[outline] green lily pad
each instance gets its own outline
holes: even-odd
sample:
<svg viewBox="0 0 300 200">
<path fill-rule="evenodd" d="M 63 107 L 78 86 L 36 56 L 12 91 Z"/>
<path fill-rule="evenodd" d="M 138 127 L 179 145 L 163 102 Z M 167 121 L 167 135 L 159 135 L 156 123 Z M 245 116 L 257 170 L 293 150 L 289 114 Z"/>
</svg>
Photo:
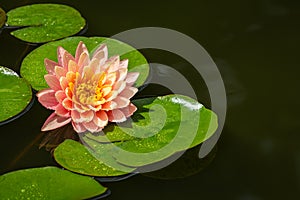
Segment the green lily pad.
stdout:
<svg viewBox="0 0 300 200">
<path fill-rule="evenodd" d="M 55 167 L 44 167 L 42 168 L 35 168 L 16 171 L 5 174 L 0 177 L 0 199 L 14 199 L 18 200 L 23 199 L 45 199 L 50 200 L 81 199 L 85 199 L 100 195 L 104 193 L 107 189 L 99 184 L 99 183 L 90 177 L 74 174 L 69 171 L 60 169 Z"/>
<path fill-rule="evenodd" d="M 149 66 L 147 61 L 141 53 L 132 47 L 124 43 L 117 40 L 103 37 L 71 37 L 65 39 L 45 44 L 34 50 L 26 56 L 22 63 L 21 68 L 21 74 L 32 86 L 36 90 L 41 90 L 49 87 L 44 79 L 44 75 L 48 73 L 47 72 L 44 65 L 44 59 L 47 58 L 51 60 L 57 61 L 57 47 L 61 46 L 74 55 L 77 46 L 80 41 L 83 41 L 91 53 L 99 44 L 103 43 L 107 44 L 108 48 L 109 56 L 120 55 L 122 59 L 129 59 L 128 68 L 130 72 L 139 72 L 140 74 L 135 84 L 138 87 L 142 85 L 145 81 L 149 73 Z"/>
<path fill-rule="evenodd" d="M 57 4 L 34 4 L 21 7 L 11 10 L 7 14 L 7 25 L 20 27 L 22 28 L 11 32 L 12 35 L 24 41 L 34 43 L 42 43 L 51 41 L 59 39 L 73 35 L 77 33 L 84 28 L 85 24 L 85 20 L 76 9 L 65 5 Z"/>
<path fill-rule="evenodd" d="M 93 176 L 118 176 L 126 174 L 136 169 L 132 168 L 126 167 L 121 165 L 118 167 L 124 170 L 122 171 L 118 170 L 109 166 L 101 161 L 101 159 L 96 159 L 88 150 L 85 146 L 73 140 L 67 139 L 56 148 L 54 152 L 54 155 L 56 162 L 65 168 L 71 171 L 82 174 Z M 109 147 L 109 145 L 101 145 L 97 146 L 102 149 Z M 109 156 L 109 154 L 105 155 L 103 156 Z M 107 153 L 107 150 L 103 151 Z"/>
<path fill-rule="evenodd" d="M 98 146 L 93 143 L 102 141 L 109 140 L 115 141 L 114 148 L 111 148 L 110 153 L 118 162 L 128 166 L 138 167 L 154 163 L 162 160 L 177 152 L 191 148 L 201 143 L 210 137 L 214 133 L 217 128 L 217 116 L 211 111 L 195 100 L 182 95 L 169 95 L 160 97 L 140 99 L 132 101 L 138 109 L 129 121 L 116 125 L 111 125 L 104 129 L 105 135 L 95 135 L 89 133 L 80 138 L 97 152 L 94 148 Z M 116 134 L 120 138 L 114 138 Z M 118 166 L 111 166 L 116 168 Z"/>
<path fill-rule="evenodd" d="M 4 10 L 0 7 L 0 28 L 5 24 L 6 18 L 6 14 Z"/>
<path fill-rule="evenodd" d="M 92 163 L 96 163 L 96 161 L 90 162 L 91 156 L 98 160 L 102 164 L 108 165 L 116 170 L 128 172 L 127 167 L 139 167 L 157 162 L 167 158 L 177 152 L 194 147 L 209 138 L 215 131 L 217 127 L 217 116 L 211 111 L 203 106 L 195 100 L 185 96 L 179 95 L 169 95 L 161 97 L 140 99 L 131 101 L 136 105 L 138 109 L 130 119 L 123 123 L 119 124 L 109 124 L 102 133 L 95 134 L 87 133 L 79 135 L 86 147 L 67 145 L 72 142 L 60 144 L 55 151 L 56 155 L 55 158 L 58 163 L 69 170 L 81 173 L 80 170 L 89 171 Z"/>
<path fill-rule="evenodd" d="M 10 69 L 5 67 L 0 66 L 0 105 L 1 109 L 0 116 L 0 122 L 4 121 L 18 114 L 25 109 L 30 102 L 32 98 L 32 92 L 31 88 L 27 82 L 27 81 L 22 78 L 19 77 L 17 73 Z"/>
</svg>

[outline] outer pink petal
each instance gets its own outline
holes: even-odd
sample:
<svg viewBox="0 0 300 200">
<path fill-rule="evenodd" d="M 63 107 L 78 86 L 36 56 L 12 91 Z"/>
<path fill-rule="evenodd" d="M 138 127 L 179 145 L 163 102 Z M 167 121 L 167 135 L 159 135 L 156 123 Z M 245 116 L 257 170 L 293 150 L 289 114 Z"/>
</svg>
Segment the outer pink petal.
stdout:
<svg viewBox="0 0 300 200">
<path fill-rule="evenodd" d="M 89 131 L 92 132 L 92 133 L 97 131 L 98 130 L 98 126 L 92 121 L 88 122 L 85 122 L 81 124 Z"/>
<path fill-rule="evenodd" d="M 69 83 L 66 77 L 62 77 L 59 79 L 60 85 L 62 90 L 64 90 L 68 87 L 68 83 Z"/>
<path fill-rule="evenodd" d="M 55 95 L 55 91 L 51 89 L 46 89 L 44 90 L 43 90 L 38 93 L 37 94 L 38 100 L 42 105 L 48 109 L 55 110 L 58 104 L 59 104 L 57 100 L 56 99 Z"/>
<path fill-rule="evenodd" d="M 83 122 L 89 122 L 93 120 L 94 116 L 94 111 L 90 110 L 82 113 L 80 113 L 80 116 Z"/>
<path fill-rule="evenodd" d="M 100 63 L 100 65 L 105 65 L 103 64 L 107 61 L 108 57 L 108 53 L 107 46 L 104 44 L 103 44 L 94 52 L 93 57 L 94 58 L 95 58 L 99 59 Z"/>
<path fill-rule="evenodd" d="M 42 128 L 40 129 L 43 131 L 47 131 L 55 129 L 63 126 L 69 123 L 70 121 L 71 123 L 71 118 L 59 117 L 61 116 L 56 115 L 55 111 L 54 113 L 51 114 L 45 122 Z"/>
<path fill-rule="evenodd" d="M 65 92 L 61 90 L 57 91 L 56 91 L 55 95 L 56 99 L 59 103 L 63 103 L 62 102 L 66 97 Z"/>
<path fill-rule="evenodd" d="M 74 129 L 77 133 L 81 133 L 86 131 L 86 129 L 82 124 L 73 122 L 72 121 L 72 125 Z"/>
<path fill-rule="evenodd" d="M 131 103 L 130 103 L 127 107 L 120 109 L 124 114 L 126 117 L 127 118 L 131 116 L 137 109 L 135 105 Z"/>
<path fill-rule="evenodd" d="M 75 57 L 75 61 L 77 64 L 80 57 L 80 55 L 84 52 L 88 54 L 88 51 L 85 45 L 82 41 L 80 41 L 77 47 Z"/>
<path fill-rule="evenodd" d="M 118 92 L 118 93 L 122 92 L 125 88 L 126 86 L 126 82 L 124 81 L 118 81 L 120 82 L 116 82 L 113 87 L 113 90 Z"/>
<path fill-rule="evenodd" d="M 138 91 L 138 89 L 134 87 L 132 87 L 126 86 L 123 91 L 118 95 L 126 98 L 129 99 L 135 95 Z"/>
<path fill-rule="evenodd" d="M 113 98 L 113 103 L 114 101 L 117 105 L 116 108 L 123 108 L 128 106 L 130 102 L 129 99 L 119 96 L 117 96 L 114 100 Z"/>
<path fill-rule="evenodd" d="M 128 68 L 128 61 L 129 63 L 128 59 L 125 59 L 121 61 L 120 60 L 119 69 L 123 69 L 121 68 L 126 69 Z"/>
<path fill-rule="evenodd" d="M 48 74 L 47 73 L 44 77 L 46 81 L 50 88 L 52 88 L 54 90 L 61 90 L 60 82 L 55 75 Z"/>
<path fill-rule="evenodd" d="M 109 121 L 114 122 L 122 122 L 126 121 L 126 117 L 123 112 L 118 109 L 114 109 L 116 110 L 112 110 L 107 112 L 108 118 Z"/>
<path fill-rule="evenodd" d="M 119 74 L 118 79 L 118 81 L 124 81 L 124 80 L 127 76 L 127 70 L 128 72 L 127 68 L 122 68 L 118 70 Z"/>
<path fill-rule="evenodd" d="M 96 113 L 94 117 L 93 122 L 99 127 L 103 127 L 107 125 L 108 121 L 108 117 L 105 111 L 101 110 L 97 112 Z"/>
<path fill-rule="evenodd" d="M 115 108 L 117 107 L 115 106 L 117 106 L 115 102 L 109 101 L 111 102 L 107 102 L 103 104 L 102 103 L 102 108 L 100 109 L 107 111 L 111 110 Z"/>
<path fill-rule="evenodd" d="M 63 66 L 63 68 L 68 69 L 68 64 L 70 60 L 74 60 L 73 61 L 75 60 L 73 56 L 64 49 L 62 47 L 58 47 L 58 61 L 61 66 Z"/>
<path fill-rule="evenodd" d="M 139 72 L 131 72 L 127 73 L 127 76 L 125 80 L 128 86 L 132 86 L 135 82 L 137 79 L 139 75 Z"/>
<path fill-rule="evenodd" d="M 54 75 L 55 73 L 55 66 L 56 66 L 59 64 L 55 62 L 46 58 L 44 61 L 45 67 L 49 74 L 50 74 Z"/>
<path fill-rule="evenodd" d="M 114 56 L 110 58 L 106 63 L 108 64 L 108 68 L 106 69 L 108 73 L 110 73 L 118 70 L 119 68 L 120 61 L 120 57 L 118 56 Z"/>
<path fill-rule="evenodd" d="M 79 112 L 75 110 L 72 110 L 71 113 L 72 120 L 77 123 L 83 122 L 82 121 L 82 120 Z"/>
<path fill-rule="evenodd" d="M 68 118 L 66 117 L 70 117 L 70 112 L 66 109 L 60 104 L 56 107 L 55 113 L 59 116 Z"/>
</svg>

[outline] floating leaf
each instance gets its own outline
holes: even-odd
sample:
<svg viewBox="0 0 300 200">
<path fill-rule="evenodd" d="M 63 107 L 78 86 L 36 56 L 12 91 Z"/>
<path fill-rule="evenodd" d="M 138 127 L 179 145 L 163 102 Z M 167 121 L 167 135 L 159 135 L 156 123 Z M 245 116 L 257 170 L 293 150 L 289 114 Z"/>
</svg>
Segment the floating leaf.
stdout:
<svg viewBox="0 0 300 200">
<path fill-rule="evenodd" d="M 4 10 L 0 7 L 0 28 L 5 24 L 6 18 L 6 14 Z"/>
<path fill-rule="evenodd" d="M 77 33 L 84 28 L 85 24 L 85 19 L 81 17 L 79 12 L 73 8 L 65 5 L 57 4 L 34 4 L 21 7 L 11 10 L 7 14 L 7 26 L 13 26 L 22 27 L 22 28 L 11 32 L 12 35 L 18 38 L 27 42 L 36 43 L 42 43 L 59 39 L 73 35 Z"/>
<path fill-rule="evenodd" d="M 55 151 L 55 157 L 58 163 L 69 170 L 86 174 L 86 170 L 90 172 L 91 163 L 97 163 L 96 160 L 113 168 L 121 171 L 130 172 L 128 166 L 138 167 L 154 163 L 162 160 L 177 152 L 191 148 L 199 144 L 210 137 L 217 128 L 217 117 L 213 112 L 205 108 L 195 100 L 185 96 L 179 95 L 169 95 L 161 97 L 140 99 L 132 101 L 139 108 L 129 120 L 118 125 L 114 124 L 108 125 L 102 133 L 95 134 L 87 133 L 79 135 L 86 147 L 80 146 L 77 143 L 69 141 L 59 145 Z M 101 172 L 104 176 L 106 172 Z"/>
<path fill-rule="evenodd" d="M 163 160 L 176 152 L 188 149 L 201 143 L 210 137 L 215 131 L 217 127 L 217 116 L 212 112 L 196 101 L 188 97 L 180 95 L 169 95 L 161 97 L 140 99 L 132 101 L 139 108 L 132 117 L 127 121 L 118 125 L 112 124 L 104 129 L 105 135 L 96 135 L 89 133 L 80 138 L 95 151 L 95 156 L 102 153 L 97 148 L 97 144 L 106 140 L 110 140 L 115 141 L 114 146 L 108 153 L 112 155 L 118 162 L 128 166 L 133 166 L 135 167 L 142 166 Z M 116 168 L 118 166 L 111 166 Z"/>
<path fill-rule="evenodd" d="M 64 170 L 54 167 L 45 167 L 41 168 L 35 168 L 16 171 L 5 174 L 0 177 L 0 199 L 49 199 L 61 200 L 70 199 L 85 199 L 100 195 L 104 193 L 107 189 L 101 185 L 91 177 L 83 176 L 72 173 L 66 170 Z"/>
<path fill-rule="evenodd" d="M 120 165 L 119 168 L 122 168 L 124 171 L 117 170 L 103 163 L 101 159 L 97 159 L 89 152 L 87 148 L 78 142 L 71 140 L 67 139 L 62 143 L 55 149 L 54 154 L 55 159 L 60 165 L 69 170 L 78 173 L 93 176 L 118 176 L 126 174 L 133 171 L 135 168 L 130 168 Z M 99 145 L 100 148 L 103 148 L 103 152 L 107 152 L 104 148 L 110 147 L 107 145 Z M 110 156 L 108 153 L 107 155 L 101 154 L 105 156 Z M 115 163 L 116 164 L 115 160 L 113 160 Z"/>
<path fill-rule="evenodd" d="M 32 93 L 31 88 L 27 82 L 22 78 L 19 77 L 17 73 L 5 67 L 0 66 L 0 106 L 1 110 L 0 115 L 0 122 L 8 119 L 18 114 L 23 110 L 26 108 L 26 107 L 30 102 L 32 98 Z"/>
<path fill-rule="evenodd" d="M 124 43 L 117 40 L 112 39 L 103 37 L 93 37 L 89 38 L 85 37 L 71 37 L 62 40 L 48 43 L 43 45 L 36 49 L 26 56 L 22 63 L 21 68 L 21 74 L 24 78 L 28 80 L 34 89 L 39 90 L 44 89 L 49 87 L 44 79 L 44 75 L 48 73 L 47 72 L 44 66 L 44 59 L 47 58 L 51 60 L 57 61 L 57 47 L 61 46 L 74 55 L 77 46 L 80 41 L 83 41 L 86 45 L 90 52 L 96 48 L 99 44 L 103 43 L 107 44 L 108 48 L 109 56 L 120 55 L 122 59 L 129 58 L 129 63 L 128 68 L 130 72 L 139 72 L 140 74 L 138 79 L 136 82 L 136 87 L 140 86 L 144 83 L 147 78 L 149 71 L 149 66 L 146 60 L 142 54 L 138 51 L 132 47 Z"/>
</svg>

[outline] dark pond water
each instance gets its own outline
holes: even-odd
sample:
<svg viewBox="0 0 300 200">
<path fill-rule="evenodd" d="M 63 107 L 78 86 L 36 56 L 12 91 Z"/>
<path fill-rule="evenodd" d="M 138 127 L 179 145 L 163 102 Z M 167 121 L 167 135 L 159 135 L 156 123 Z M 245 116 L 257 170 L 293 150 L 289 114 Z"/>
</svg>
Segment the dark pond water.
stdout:
<svg viewBox="0 0 300 200">
<path fill-rule="evenodd" d="M 195 39 L 210 53 L 222 74 L 226 86 L 228 101 L 228 110 L 225 126 L 213 155 L 199 162 L 195 155 L 192 163 L 186 168 L 178 166 L 167 177 L 187 175 L 194 171 L 199 172 L 181 179 L 163 180 L 152 177 L 163 177 L 166 172 L 162 171 L 155 174 L 138 175 L 119 182 L 103 183 L 113 192 L 107 199 L 218 199 L 252 200 L 273 199 L 300 199 L 300 122 L 299 79 L 300 5 L 299 1 L 268 0 L 190 1 L 140 1 L 133 3 L 129 1 L 94 1 L 90 0 L 80 1 L 52 1 L 53 2 L 68 4 L 78 9 L 88 22 L 87 36 L 110 36 L 129 29 L 147 26 L 165 27 L 179 31 Z M 13 170 L 55 164 L 49 152 L 37 148 L 40 141 L 40 127 L 50 112 L 35 102 L 31 110 L 15 121 L 0 127 L 1 136 L 0 147 L 1 156 L 0 163 L 0 174 Z M 188 78 L 196 91 L 199 100 L 205 105 L 209 106 L 209 99 L 207 90 L 201 76 L 196 74 L 191 65 L 181 58 L 168 52 L 156 50 L 142 50 L 148 61 L 169 65 L 178 70 Z M 25 55 L 35 48 L 9 35 L 9 30 L 4 30 L 0 36 L 0 65 L 9 67 L 18 72 L 21 61 Z M 0 1 L 0 7 L 7 11 L 18 6 L 47 1 L 15 1 Z M 141 96 L 167 94 L 168 90 L 156 85 L 151 85 L 138 94 Z"/>
</svg>

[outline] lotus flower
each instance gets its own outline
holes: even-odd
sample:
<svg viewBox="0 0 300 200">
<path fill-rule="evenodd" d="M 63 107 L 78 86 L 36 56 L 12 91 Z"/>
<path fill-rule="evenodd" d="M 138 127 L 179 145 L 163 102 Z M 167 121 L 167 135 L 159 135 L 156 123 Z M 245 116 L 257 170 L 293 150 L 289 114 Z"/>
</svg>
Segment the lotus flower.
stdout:
<svg viewBox="0 0 300 200">
<path fill-rule="evenodd" d="M 77 133 L 88 131 L 93 132 L 99 132 L 110 122 L 123 122 L 135 112 L 137 108 L 130 102 L 130 98 L 138 91 L 133 85 L 140 73 L 135 72 L 128 72 L 128 60 L 120 60 L 120 56 L 114 56 L 108 59 L 108 50 L 106 45 L 101 45 L 94 53 L 90 59 L 89 53 L 84 43 L 80 42 L 76 50 L 75 58 L 62 47 L 58 47 L 57 53 L 58 55 L 58 63 L 45 58 L 45 66 L 48 73 L 44 77 L 50 88 L 42 90 L 37 93 L 38 101 L 45 107 L 54 111 L 45 122 L 41 130 L 46 131 L 55 129 L 65 125 L 71 122 L 74 129 Z"/>
</svg>

